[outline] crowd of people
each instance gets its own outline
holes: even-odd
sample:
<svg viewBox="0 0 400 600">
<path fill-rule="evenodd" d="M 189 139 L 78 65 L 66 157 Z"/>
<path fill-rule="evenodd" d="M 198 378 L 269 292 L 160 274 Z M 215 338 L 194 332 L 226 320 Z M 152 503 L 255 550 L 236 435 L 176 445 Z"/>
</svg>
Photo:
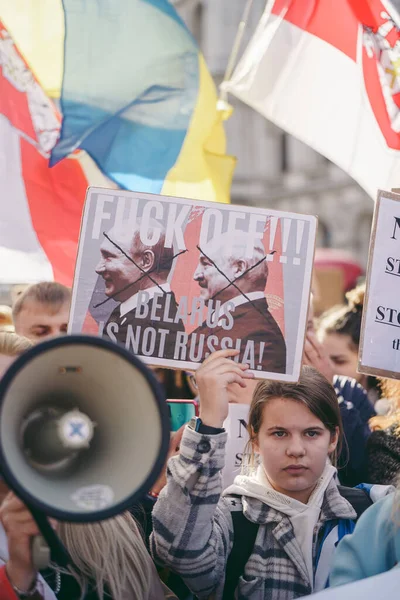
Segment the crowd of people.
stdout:
<svg viewBox="0 0 400 600">
<path fill-rule="evenodd" d="M 400 503 L 396 487 L 400 469 L 400 385 L 395 381 L 367 377 L 357 372 L 364 293 L 363 284 L 348 293 L 345 303 L 315 319 L 311 296 L 301 376 L 297 383 L 270 380 L 256 381 L 247 364 L 236 363 L 237 349 L 218 350 L 205 359 L 195 374 L 164 369 L 154 369 L 169 398 L 196 398 L 200 414 L 173 435 L 164 472 L 139 506 L 106 521 L 89 524 L 51 523 L 70 554 L 73 564 L 65 569 L 54 563 L 37 573 L 32 556 L 32 539 L 40 533 L 31 513 L 0 477 L 0 600 L 15 600 L 19 598 L 75 600 L 111 598 L 115 600 L 204 599 L 289 600 L 386 572 L 400 562 Z M 15 359 L 40 341 L 66 334 L 71 296 L 69 289 L 55 282 L 30 285 L 16 300 L 12 309 L 0 306 L 0 379 Z M 248 404 L 248 441 L 241 470 L 229 487 L 223 490 L 221 474 L 226 458 L 227 432 L 224 427 L 231 403 Z"/>
</svg>

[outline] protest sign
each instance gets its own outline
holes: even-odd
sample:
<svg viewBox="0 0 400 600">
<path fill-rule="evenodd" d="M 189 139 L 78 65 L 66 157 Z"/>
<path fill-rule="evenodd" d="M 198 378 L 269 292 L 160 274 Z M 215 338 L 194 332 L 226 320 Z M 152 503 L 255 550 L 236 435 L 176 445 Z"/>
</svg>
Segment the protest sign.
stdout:
<svg viewBox="0 0 400 600">
<path fill-rule="evenodd" d="M 141 193 L 89 188 L 84 209 L 74 283 L 69 333 L 94 333 L 121 344 L 151 365 L 155 366 L 193 370 L 213 351 L 228 348 L 239 349 L 236 360 L 247 363 L 257 377 L 296 381 L 300 372 L 309 299 L 317 220 L 314 216 L 182 199 Z"/>
<path fill-rule="evenodd" d="M 227 441 L 225 455 L 225 465 L 222 471 L 222 481 L 223 489 L 225 489 L 233 483 L 235 477 L 241 474 L 241 468 L 244 454 L 249 437 L 247 429 L 249 412 L 250 406 L 245 404 L 231 404 L 229 406 L 229 414 L 223 425 L 227 433 Z"/>
<path fill-rule="evenodd" d="M 400 296 L 400 195 L 380 190 L 375 208 L 370 245 L 369 257 L 360 344 L 358 370 L 362 373 L 400 379 L 400 330 L 400 305 L 398 300 Z"/>
</svg>

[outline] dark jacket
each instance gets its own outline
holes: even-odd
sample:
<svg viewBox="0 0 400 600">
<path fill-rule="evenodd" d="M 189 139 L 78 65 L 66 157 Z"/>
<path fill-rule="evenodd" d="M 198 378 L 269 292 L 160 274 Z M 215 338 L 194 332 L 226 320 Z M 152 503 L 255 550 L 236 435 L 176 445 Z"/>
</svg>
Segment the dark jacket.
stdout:
<svg viewBox="0 0 400 600">
<path fill-rule="evenodd" d="M 171 322 L 166 322 L 161 320 L 157 321 L 151 318 L 154 301 L 154 298 L 150 299 L 147 305 L 148 310 L 145 318 L 140 318 L 137 314 L 137 309 L 132 310 L 121 317 L 120 312 L 120 304 L 116 307 L 110 316 L 103 330 L 103 338 L 118 342 L 136 354 L 142 355 L 143 332 L 148 328 L 153 328 L 157 331 L 154 348 L 154 352 L 150 356 L 161 358 L 173 359 L 174 357 L 176 338 L 178 332 L 185 332 L 185 327 L 181 319 L 174 323 L 177 313 L 177 304 L 175 296 L 173 292 L 165 292 L 163 296 L 157 296 L 157 303 L 159 306 L 155 313 L 157 317 L 163 318 L 164 312 Z M 137 339 L 140 339 L 138 350 L 134 344 L 133 338 L 139 332 L 138 327 L 140 327 L 140 333 Z M 163 334 L 160 330 L 167 330 L 168 334 Z M 164 344 L 162 355 L 160 356 L 161 347 Z M 116 324 L 108 329 L 110 323 Z M 112 333 L 114 333 L 116 340 L 112 339 Z"/>
<path fill-rule="evenodd" d="M 352 487 L 367 480 L 367 454 L 366 449 L 368 440 L 371 434 L 368 424 L 369 419 L 375 415 L 375 411 L 369 401 L 365 390 L 353 379 L 340 376 L 335 376 L 333 383 L 338 399 L 343 425 L 345 439 L 338 463 L 340 482 L 344 485 Z"/>
<path fill-rule="evenodd" d="M 400 421 L 384 430 L 373 431 L 368 441 L 367 450 L 368 465 L 366 482 L 381 484 L 384 485 L 397 484 L 397 480 L 400 473 L 400 438 L 399 433 Z"/>
<path fill-rule="evenodd" d="M 268 305 L 265 297 L 239 305 L 232 313 L 234 323 L 232 328 L 228 330 L 219 325 L 213 328 L 204 323 L 194 331 L 192 335 L 196 334 L 196 347 L 200 342 L 200 334 L 204 335 L 204 341 L 215 335 L 215 350 L 221 349 L 221 341 L 226 337 L 232 339 L 234 348 L 236 339 L 241 339 L 239 362 L 242 362 L 247 343 L 250 339 L 255 345 L 255 351 L 256 371 L 258 365 L 263 368 L 258 370 L 280 373 L 286 373 L 286 344 L 280 328 L 268 309 Z M 258 362 L 260 343 L 265 343 L 262 360 Z M 205 359 L 210 350 L 204 342 L 203 352 L 201 360 Z"/>
</svg>

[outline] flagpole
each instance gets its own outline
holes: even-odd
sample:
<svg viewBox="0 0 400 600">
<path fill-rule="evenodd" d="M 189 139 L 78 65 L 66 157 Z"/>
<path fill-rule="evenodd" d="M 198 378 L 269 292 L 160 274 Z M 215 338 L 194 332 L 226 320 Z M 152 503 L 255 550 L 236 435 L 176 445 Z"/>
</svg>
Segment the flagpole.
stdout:
<svg viewBox="0 0 400 600">
<path fill-rule="evenodd" d="M 222 89 L 224 83 L 228 81 L 232 76 L 240 49 L 250 12 L 253 4 L 253 0 L 247 0 L 237 32 L 234 41 L 225 72 L 222 83 L 220 84 L 219 93 L 219 103 L 225 103 L 227 99 L 227 92 Z"/>
</svg>

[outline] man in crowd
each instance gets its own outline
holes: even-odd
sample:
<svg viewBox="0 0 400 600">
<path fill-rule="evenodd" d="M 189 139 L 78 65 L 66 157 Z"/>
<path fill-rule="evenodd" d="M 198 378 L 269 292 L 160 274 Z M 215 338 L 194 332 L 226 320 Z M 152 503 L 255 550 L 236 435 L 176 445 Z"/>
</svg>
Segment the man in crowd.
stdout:
<svg viewBox="0 0 400 600">
<path fill-rule="evenodd" d="M 70 289 L 56 282 L 42 282 L 30 286 L 19 296 L 14 305 L 12 313 L 16 333 L 29 339 L 34 343 L 38 343 L 53 337 L 66 334 L 67 330 L 71 299 L 71 293 Z"/>
<path fill-rule="evenodd" d="M 163 358 L 173 358 L 177 332 L 185 330 L 182 320 L 176 319 L 177 301 L 168 281 L 173 264 L 174 254 L 173 248 L 165 248 L 165 232 L 159 223 L 151 225 L 147 230 L 147 235 L 154 236 L 157 230 L 158 240 L 153 246 L 142 243 L 140 235 L 140 220 L 135 229 L 124 227 L 115 227 L 108 232 L 100 248 L 101 259 L 96 268 L 96 273 L 102 277 L 105 283 L 105 295 L 118 302 L 103 329 L 103 337 L 117 340 L 128 347 L 127 336 L 144 336 L 147 328 L 157 328 L 155 347 L 158 356 L 161 348 Z"/>
<path fill-rule="evenodd" d="M 286 344 L 279 326 L 269 311 L 265 293 L 265 289 L 268 277 L 268 267 L 264 247 L 261 240 L 257 240 L 254 244 L 251 257 L 247 258 L 248 235 L 237 233 L 233 236 L 227 233 L 208 243 L 201 251 L 198 265 L 194 274 L 194 279 L 201 288 L 201 297 L 206 301 L 219 301 L 224 304 L 228 303 L 233 310 L 231 314 L 233 318 L 233 326 L 227 330 L 226 317 L 218 318 L 216 326 L 210 328 L 210 323 L 205 322 L 195 331 L 197 344 L 201 341 L 199 335 L 216 336 L 220 344 L 224 337 L 232 338 L 234 346 L 236 339 L 241 339 L 240 352 L 240 361 L 242 361 L 248 341 L 254 342 L 257 358 L 261 342 L 265 343 L 261 362 L 262 370 L 277 373 L 286 373 Z"/>
</svg>

